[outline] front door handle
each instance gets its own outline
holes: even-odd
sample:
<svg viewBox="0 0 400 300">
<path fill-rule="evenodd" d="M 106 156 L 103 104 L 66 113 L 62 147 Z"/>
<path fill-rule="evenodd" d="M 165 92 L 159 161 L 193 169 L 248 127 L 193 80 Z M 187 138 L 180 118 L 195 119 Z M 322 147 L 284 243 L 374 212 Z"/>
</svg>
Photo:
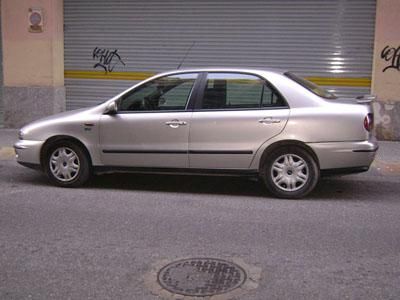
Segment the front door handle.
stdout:
<svg viewBox="0 0 400 300">
<path fill-rule="evenodd" d="M 282 121 L 279 119 L 270 117 L 266 117 L 264 118 L 263 118 L 257 121 L 260 123 L 265 124 L 272 124 L 279 123 Z"/>
<path fill-rule="evenodd" d="M 172 128 L 178 128 L 180 126 L 187 125 L 187 122 L 183 121 L 175 120 L 170 120 L 172 121 L 168 121 L 164 123 Z"/>
</svg>

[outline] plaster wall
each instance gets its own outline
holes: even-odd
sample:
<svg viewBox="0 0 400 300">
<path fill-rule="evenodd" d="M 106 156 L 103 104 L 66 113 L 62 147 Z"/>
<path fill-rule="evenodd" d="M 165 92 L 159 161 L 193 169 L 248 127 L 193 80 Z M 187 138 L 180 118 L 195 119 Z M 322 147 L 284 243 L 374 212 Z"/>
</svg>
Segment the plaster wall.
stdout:
<svg viewBox="0 0 400 300">
<path fill-rule="evenodd" d="M 400 0 L 377 0 L 374 57 L 373 73 L 372 78 L 372 93 L 378 96 L 378 102 L 374 103 L 376 123 L 376 131 L 378 138 L 388 140 L 400 140 L 400 29 Z"/>
<path fill-rule="evenodd" d="M 38 118 L 65 110 L 63 30 L 63 0 L 1 0 L 2 19 L 3 68 L 4 80 L 4 127 L 19 127 Z M 29 12 L 29 8 L 40 9 L 43 17 L 43 32 L 29 32 Z"/>
</svg>

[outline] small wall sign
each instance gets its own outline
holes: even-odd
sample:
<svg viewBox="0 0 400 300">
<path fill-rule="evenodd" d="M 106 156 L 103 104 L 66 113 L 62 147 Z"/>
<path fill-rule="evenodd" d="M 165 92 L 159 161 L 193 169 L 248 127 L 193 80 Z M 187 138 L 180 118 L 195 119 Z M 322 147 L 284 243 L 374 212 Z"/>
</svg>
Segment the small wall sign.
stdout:
<svg viewBox="0 0 400 300">
<path fill-rule="evenodd" d="M 35 33 L 39 33 L 43 32 L 43 16 L 42 9 L 40 8 L 29 8 L 28 15 L 29 32 Z"/>
</svg>

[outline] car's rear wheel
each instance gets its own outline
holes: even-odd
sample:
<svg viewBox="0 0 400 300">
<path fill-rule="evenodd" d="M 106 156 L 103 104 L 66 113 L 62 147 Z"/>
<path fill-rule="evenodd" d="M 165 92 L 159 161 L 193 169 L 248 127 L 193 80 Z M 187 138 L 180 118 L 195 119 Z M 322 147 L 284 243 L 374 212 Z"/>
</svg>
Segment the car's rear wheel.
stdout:
<svg viewBox="0 0 400 300">
<path fill-rule="evenodd" d="M 280 198 L 285 198 L 294 199 L 303 197 L 312 191 L 315 187 L 319 179 L 319 169 L 315 160 L 305 149 L 294 146 L 289 146 L 276 149 L 270 153 L 263 164 L 261 172 L 262 178 L 269 191 L 274 195 Z"/>
<path fill-rule="evenodd" d="M 45 169 L 46 173 L 52 182 L 53 183 L 59 186 L 68 187 L 76 187 L 85 183 L 89 178 L 91 173 L 89 160 L 85 152 L 81 147 L 70 141 L 60 141 L 50 147 L 47 152 L 45 164 Z"/>
</svg>

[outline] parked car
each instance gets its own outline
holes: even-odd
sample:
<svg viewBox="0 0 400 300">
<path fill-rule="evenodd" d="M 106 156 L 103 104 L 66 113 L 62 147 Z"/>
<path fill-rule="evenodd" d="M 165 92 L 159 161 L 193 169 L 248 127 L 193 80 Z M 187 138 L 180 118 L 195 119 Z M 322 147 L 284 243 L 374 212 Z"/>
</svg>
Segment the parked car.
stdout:
<svg viewBox="0 0 400 300">
<path fill-rule="evenodd" d="M 321 175 L 333 173 L 341 174 L 367 171 L 379 147 L 371 131 L 373 127 L 372 97 L 362 97 L 358 99 L 341 99 L 322 88 L 292 73 L 277 70 L 219 69 L 175 70 L 157 75 L 138 84 L 107 101 L 94 107 L 70 111 L 45 118 L 27 125 L 20 130 L 19 140 L 15 145 L 17 160 L 22 165 L 43 170 L 54 184 L 65 187 L 75 187 L 84 184 L 93 173 L 123 171 L 169 173 L 258 176 L 273 195 L 283 198 L 301 198 L 314 189 Z"/>
</svg>

